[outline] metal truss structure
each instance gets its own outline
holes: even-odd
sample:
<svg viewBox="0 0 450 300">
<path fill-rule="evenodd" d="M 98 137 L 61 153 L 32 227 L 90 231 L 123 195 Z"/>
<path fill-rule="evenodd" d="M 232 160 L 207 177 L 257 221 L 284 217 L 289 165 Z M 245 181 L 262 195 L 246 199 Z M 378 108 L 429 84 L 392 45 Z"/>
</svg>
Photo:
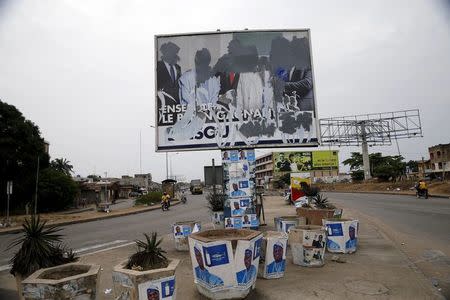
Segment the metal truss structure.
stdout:
<svg viewBox="0 0 450 300">
<path fill-rule="evenodd" d="M 392 140 L 419 137 L 423 137 L 419 109 L 408 110 L 380 113 L 327 118 L 320 119 L 321 145 L 351 146 L 362 146 L 365 179 L 370 179 L 370 169 L 368 153 L 368 146 L 375 146 L 392 145 Z"/>
</svg>

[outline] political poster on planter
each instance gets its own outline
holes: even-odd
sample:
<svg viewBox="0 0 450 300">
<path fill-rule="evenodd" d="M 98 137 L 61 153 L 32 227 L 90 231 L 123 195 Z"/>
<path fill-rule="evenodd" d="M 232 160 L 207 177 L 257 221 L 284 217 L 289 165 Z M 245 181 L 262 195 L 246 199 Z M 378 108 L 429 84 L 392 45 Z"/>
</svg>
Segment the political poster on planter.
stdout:
<svg viewBox="0 0 450 300">
<path fill-rule="evenodd" d="M 173 234 L 175 238 L 181 238 L 186 237 L 192 233 L 191 227 L 190 225 L 186 225 L 177 224 L 173 225 Z"/>
<path fill-rule="evenodd" d="M 257 273 L 261 252 L 262 240 L 262 236 L 260 235 L 255 238 L 249 241 L 239 240 L 236 248 L 234 261 L 235 265 L 236 274 L 235 274 L 237 282 L 238 288 L 246 289 L 253 285 L 256 281 Z"/>
<path fill-rule="evenodd" d="M 321 265 L 324 263 L 324 259 L 326 240 L 326 236 L 325 232 L 309 231 L 304 231 L 303 238 L 303 263 L 307 265 Z"/>
<path fill-rule="evenodd" d="M 246 214 L 242 216 L 242 226 L 243 228 L 250 227 L 257 227 L 259 224 L 259 220 L 258 222 L 257 215 L 254 213 L 249 213 L 251 214 Z"/>
<path fill-rule="evenodd" d="M 191 258 L 195 283 L 199 284 L 212 291 L 218 291 L 229 287 L 235 285 L 236 281 L 234 274 L 230 269 L 233 270 L 233 255 L 231 243 L 230 241 L 208 242 L 209 243 L 203 242 L 189 238 L 190 249 L 195 251 L 190 251 Z"/>
<path fill-rule="evenodd" d="M 175 300 L 175 276 L 171 276 L 167 277 L 142 283 L 138 285 L 139 299 L 160 300 L 158 299 L 165 300 Z"/>
<path fill-rule="evenodd" d="M 327 228 L 328 234 L 327 247 L 328 251 L 333 252 L 348 253 L 352 253 L 356 251 L 358 238 L 358 220 L 345 220 L 343 219 L 338 221 L 332 221 L 326 220 L 325 225 Z"/>
<path fill-rule="evenodd" d="M 264 255 L 265 263 L 264 278 L 281 278 L 284 274 L 286 263 L 287 240 L 287 236 L 286 238 L 266 238 L 266 251 Z"/>
<path fill-rule="evenodd" d="M 228 229 L 242 229 L 242 217 L 240 216 L 236 217 L 229 217 L 225 218 L 225 228 Z"/>
<path fill-rule="evenodd" d="M 291 182 L 291 197 L 294 202 L 305 196 L 305 189 L 311 185 L 311 182 L 310 173 L 292 173 L 290 174 Z"/>
</svg>

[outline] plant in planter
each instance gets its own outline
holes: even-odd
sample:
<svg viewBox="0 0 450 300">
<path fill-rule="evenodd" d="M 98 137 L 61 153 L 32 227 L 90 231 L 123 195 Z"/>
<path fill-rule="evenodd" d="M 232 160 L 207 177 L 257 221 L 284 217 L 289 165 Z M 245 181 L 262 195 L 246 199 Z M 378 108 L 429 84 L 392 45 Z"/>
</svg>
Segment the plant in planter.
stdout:
<svg viewBox="0 0 450 300">
<path fill-rule="evenodd" d="M 169 259 L 165 256 L 166 251 L 161 248 L 162 239 L 158 239 L 156 231 L 149 235 L 144 233 L 145 240 L 136 240 L 137 251 L 126 260 L 114 267 L 113 274 L 113 280 L 115 299 L 128 299 L 132 300 L 143 299 L 160 299 L 161 296 L 165 299 L 172 299 L 175 294 L 175 270 L 179 263 L 179 260 L 173 259 Z"/>
<path fill-rule="evenodd" d="M 224 226 L 224 205 L 227 198 L 226 194 L 219 193 L 217 194 L 209 193 L 206 197 L 208 203 L 208 207 L 211 211 L 212 215 L 211 216 L 212 221 L 215 227 L 217 226 L 218 227 L 223 228 Z"/>
<path fill-rule="evenodd" d="M 28 299 L 53 298 L 57 297 L 51 291 L 55 284 L 55 279 L 59 283 L 63 282 L 65 277 L 75 276 L 84 277 L 83 273 L 93 271 L 90 265 L 85 266 L 86 271 L 74 270 L 73 266 L 64 269 L 67 264 L 74 262 L 78 259 L 72 250 L 67 248 L 61 243 L 62 235 L 57 233 L 62 229 L 56 226 L 50 226 L 46 227 L 46 222 L 41 220 L 39 216 L 33 216 L 29 219 L 26 219 L 22 230 L 22 235 L 11 243 L 7 249 L 11 249 L 20 245 L 20 247 L 11 260 L 12 267 L 10 272 L 15 276 L 20 297 L 24 296 Z M 58 295 L 62 299 L 73 297 L 82 294 L 86 294 L 81 287 L 77 289 L 73 289 L 71 295 Z M 96 282 L 94 281 L 92 294 L 95 296 L 96 288 Z M 59 266 L 57 271 L 51 271 L 54 266 Z"/>
<path fill-rule="evenodd" d="M 308 192 L 310 196 L 308 196 L 309 200 L 310 200 L 308 204 L 303 205 L 296 209 L 298 215 L 306 218 L 306 225 L 322 225 L 322 219 L 331 218 L 335 216 L 336 207 L 328 201 L 328 198 L 321 194 L 319 188 L 309 188 Z M 342 210 L 339 211 L 342 213 Z"/>
</svg>

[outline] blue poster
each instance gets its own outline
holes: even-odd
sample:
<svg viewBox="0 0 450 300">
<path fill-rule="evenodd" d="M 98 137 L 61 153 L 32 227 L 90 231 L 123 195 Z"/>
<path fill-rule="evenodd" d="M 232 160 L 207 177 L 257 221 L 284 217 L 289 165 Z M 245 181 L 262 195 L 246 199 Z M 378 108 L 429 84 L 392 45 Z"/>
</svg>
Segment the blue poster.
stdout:
<svg viewBox="0 0 450 300">
<path fill-rule="evenodd" d="M 241 199 L 240 202 L 240 207 L 248 207 L 250 202 L 250 199 L 248 198 L 244 199 Z"/>
<path fill-rule="evenodd" d="M 244 189 L 242 188 L 247 188 L 249 187 L 249 183 L 246 179 L 245 181 L 239 181 L 239 188 Z"/>
<path fill-rule="evenodd" d="M 209 247 L 203 246 L 203 251 L 205 259 L 205 262 L 208 267 L 212 267 L 227 264 L 229 263 L 229 260 L 227 250 L 227 245 L 225 244 L 221 244 L 219 245 L 211 246 Z"/>
<path fill-rule="evenodd" d="M 183 226 L 183 235 L 186 236 L 190 235 L 191 233 L 191 227 L 189 226 Z"/>
<path fill-rule="evenodd" d="M 239 155 L 237 150 L 231 150 L 230 153 L 230 161 L 238 161 L 239 159 Z"/>
<path fill-rule="evenodd" d="M 247 150 L 247 160 L 250 161 L 255 161 L 255 151 L 253 150 Z"/>
<path fill-rule="evenodd" d="M 260 256 L 261 252 L 262 238 L 261 238 L 257 240 L 256 239 L 254 246 L 253 256 L 253 260 Z"/>
<path fill-rule="evenodd" d="M 233 218 L 233 224 L 235 229 L 241 229 L 242 227 L 242 221 L 241 217 L 237 217 Z"/>
<path fill-rule="evenodd" d="M 175 278 L 172 279 L 167 281 L 165 281 L 161 282 L 162 298 L 162 299 L 173 296 L 175 288 Z"/>
<path fill-rule="evenodd" d="M 342 225 L 339 223 L 335 223 L 337 224 L 329 224 L 325 225 L 328 227 L 328 235 L 331 236 L 343 236 L 343 234 Z"/>
</svg>

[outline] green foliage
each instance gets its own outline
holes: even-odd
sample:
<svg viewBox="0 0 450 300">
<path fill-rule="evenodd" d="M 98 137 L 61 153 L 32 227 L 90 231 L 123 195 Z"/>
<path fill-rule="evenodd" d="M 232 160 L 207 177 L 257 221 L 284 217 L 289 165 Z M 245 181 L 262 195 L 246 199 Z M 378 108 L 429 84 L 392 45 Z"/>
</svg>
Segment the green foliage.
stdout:
<svg viewBox="0 0 450 300">
<path fill-rule="evenodd" d="M 209 193 L 206 197 L 208 204 L 208 208 L 213 212 L 223 211 L 224 209 L 224 205 L 226 198 L 227 200 L 227 194 L 217 193 L 214 195 L 213 193 Z"/>
<path fill-rule="evenodd" d="M 331 209 L 335 208 L 335 206 L 329 202 L 327 197 L 324 197 L 324 195 L 320 193 L 319 193 L 313 197 L 313 202 L 315 207 L 319 209 Z"/>
<path fill-rule="evenodd" d="M 161 192 L 150 192 L 146 195 L 142 195 L 138 197 L 135 201 L 135 205 L 151 205 L 156 204 L 161 202 L 162 194 Z"/>
<path fill-rule="evenodd" d="M 67 159 L 63 158 L 59 158 L 52 160 L 50 164 L 50 167 L 63 173 L 69 176 L 71 176 L 71 174 L 73 171 L 73 167 Z"/>
<path fill-rule="evenodd" d="M 384 156 L 380 153 L 374 153 L 369 155 L 369 158 L 371 170 L 371 175 L 383 181 L 392 180 L 404 174 L 405 167 L 406 165 L 403 161 L 404 158 L 401 156 Z M 350 158 L 343 161 L 343 165 L 349 165 L 352 171 L 352 180 L 360 180 L 364 179 L 363 165 L 362 154 L 356 152 L 352 152 Z"/>
<path fill-rule="evenodd" d="M 38 205 L 39 211 L 56 211 L 65 209 L 73 205 L 75 197 L 79 191 L 78 185 L 73 180 L 71 177 L 59 171 L 52 168 L 47 168 L 41 172 L 39 180 L 38 199 Z"/>
<path fill-rule="evenodd" d="M 413 160 L 409 160 L 406 164 L 407 168 L 408 166 L 410 170 L 412 172 L 418 172 L 418 162 Z"/>
<path fill-rule="evenodd" d="M 290 177 L 290 173 L 286 173 L 282 175 L 279 179 L 279 181 L 283 182 L 285 185 L 290 186 L 290 182 L 291 178 Z"/>
<path fill-rule="evenodd" d="M 157 233 L 152 231 L 151 238 L 148 234 L 144 233 L 145 241 L 137 240 L 135 241 L 138 248 L 136 252 L 129 258 L 125 268 L 134 269 L 143 271 L 147 270 L 167 267 L 168 261 L 165 255 L 163 255 L 167 252 L 163 250 L 160 246 L 162 239 L 157 240 Z"/>
<path fill-rule="evenodd" d="M 22 230 L 22 236 L 16 239 L 8 246 L 8 250 L 20 245 L 20 249 L 16 252 L 10 262 L 12 266 L 10 273 L 15 276 L 18 275 L 25 277 L 41 268 L 51 267 L 75 261 L 77 258 L 71 249 L 66 249 L 61 243 L 62 235 L 57 233 L 62 229 L 56 226 L 51 226 L 45 227 L 46 221 L 41 221 L 39 216 L 33 216 L 29 219 L 26 219 Z"/>
<path fill-rule="evenodd" d="M 15 107 L 4 102 L 0 101 L 0 195 L 6 195 L 6 181 L 12 180 L 14 188 L 10 203 L 12 210 L 17 209 L 23 209 L 26 203 L 33 199 L 35 187 L 37 164 L 38 156 L 40 163 L 40 169 L 44 169 L 48 167 L 49 163 L 49 158 L 45 151 L 45 145 L 44 140 L 40 135 L 39 129 L 33 122 L 26 120 L 20 111 Z M 1 212 L 4 211 L 6 201 L 0 201 Z"/>
</svg>

